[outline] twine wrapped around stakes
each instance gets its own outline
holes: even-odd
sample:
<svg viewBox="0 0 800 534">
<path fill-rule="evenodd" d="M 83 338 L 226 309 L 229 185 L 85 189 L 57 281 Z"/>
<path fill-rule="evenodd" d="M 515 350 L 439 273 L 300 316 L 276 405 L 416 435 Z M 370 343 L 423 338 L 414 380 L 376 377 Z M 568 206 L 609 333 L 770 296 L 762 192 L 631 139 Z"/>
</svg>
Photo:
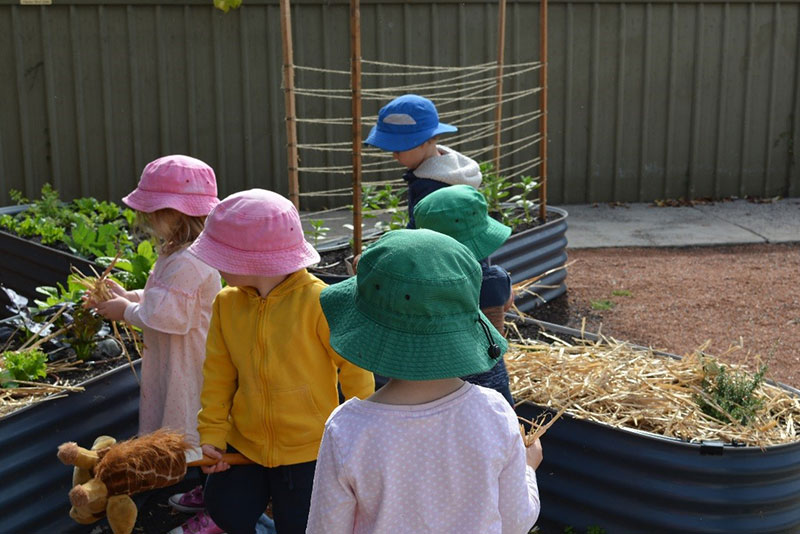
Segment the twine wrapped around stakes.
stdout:
<svg viewBox="0 0 800 534">
<path fill-rule="evenodd" d="M 697 402 L 698 397 L 714 403 L 702 387 L 704 365 L 711 361 L 719 365 L 718 361 L 702 353 L 702 348 L 681 359 L 659 356 L 649 349 L 634 348 L 629 344 L 605 338 L 597 342 L 576 339 L 572 344 L 553 337 L 553 342 L 529 341 L 510 344 L 506 359 L 512 394 L 515 399 L 553 408 L 577 418 L 590 420 L 615 427 L 636 429 L 692 442 L 717 441 L 763 447 L 797 441 L 800 437 L 800 398 L 783 388 L 763 382 L 753 393 L 762 403 L 752 420 L 746 425 L 732 419 L 723 422 L 703 412 Z M 731 370 L 743 372 L 742 366 L 726 365 Z"/>
</svg>

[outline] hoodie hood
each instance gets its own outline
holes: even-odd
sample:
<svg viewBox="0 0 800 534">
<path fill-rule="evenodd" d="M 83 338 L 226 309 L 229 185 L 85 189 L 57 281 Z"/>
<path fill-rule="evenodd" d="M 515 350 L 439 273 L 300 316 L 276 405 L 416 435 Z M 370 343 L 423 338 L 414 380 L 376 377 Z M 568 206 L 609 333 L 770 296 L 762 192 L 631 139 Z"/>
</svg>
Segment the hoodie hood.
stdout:
<svg viewBox="0 0 800 534">
<path fill-rule="evenodd" d="M 424 178 L 439 181 L 451 185 L 458 185 L 463 184 L 478 188 L 482 180 L 479 164 L 472 159 L 456 151 L 441 145 L 436 145 L 440 155 L 426 159 L 418 168 L 414 169 L 413 174 L 418 178 Z"/>
</svg>

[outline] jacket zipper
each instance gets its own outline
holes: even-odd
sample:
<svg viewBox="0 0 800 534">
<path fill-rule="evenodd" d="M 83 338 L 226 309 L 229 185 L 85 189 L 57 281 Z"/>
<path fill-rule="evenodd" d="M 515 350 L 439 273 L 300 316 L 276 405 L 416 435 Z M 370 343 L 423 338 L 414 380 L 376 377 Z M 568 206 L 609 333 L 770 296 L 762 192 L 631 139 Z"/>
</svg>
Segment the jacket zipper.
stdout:
<svg viewBox="0 0 800 534">
<path fill-rule="evenodd" d="M 266 298 L 260 298 L 257 318 L 258 344 L 259 351 L 257 356 L 259 369 L 259 374 L 262 384 L 268 384 L 268 371 L 266 339 Z M 272 411 L 269 399 L 268 392 L 269 388 L 261 388 L 265 396 L 261 404 L 266 412 L 262 418 L 264 432 L 267 437 L 264 453 L 267 465 L 272 465 L 273 448 L 272 431 Z"/>
</svg>

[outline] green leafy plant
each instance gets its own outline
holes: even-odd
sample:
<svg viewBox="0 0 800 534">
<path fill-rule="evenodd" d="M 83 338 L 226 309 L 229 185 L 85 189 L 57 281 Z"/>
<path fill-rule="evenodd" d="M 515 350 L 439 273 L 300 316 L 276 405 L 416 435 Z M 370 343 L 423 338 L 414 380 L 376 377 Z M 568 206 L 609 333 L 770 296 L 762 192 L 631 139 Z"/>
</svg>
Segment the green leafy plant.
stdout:
<svg viewBox="0 0 800 534">
<path fill-rule="evenodd" d="M 531 224 L 536 218 L 535 208 L 539 204 L 530 198 L 540 187 L 540 183 L 531 176 L 521 176 L 516 181 L 510 180 L 494 172 L 493 164 L 485 162 L 480 165 L 483 178 L 480 189 L 487 201 L 489 213 L 497 216 L 502 223 L 514 228 L 522 224 Z"/>
<path fill-rule="evenodd" d="M 71 318 L 72 322 L 71 327 L 67 332 L 65 339 L 72 347 L 75 352 L 78 359 L 84 361 L 90 357 L 96 345 L 95 337 L 104 326 L 104 322 L 103 318 L 92 311 L 81 306 L 77 305 L 72 308 L 71 313 Z"/>
<path fill-rule="evenodd" d="M 609 310 L 614 308 L 615 304 L 614 302 L 608 299 L 600 299 L 591 301 L 591 306 L 593 310 Z"/>
<path fill-rule="evenodd" d="M 113 276 L 128 290 L 139 289 L 144 288 L 148 277 L 157 259 L 157 254 L 154 247 L 150 241 L 143 241 L 138 244 L 135 252 L 118 260 L 115 267 L 122 271 Z M 97 262 L 105 267 L 109 265 L 114 258 L 107 256 L 97 258 Z"/>
<path fill-rule="evenodd" d="M 84 221 L 78 221 L 74 227 L 70 237 L 65 240 L 69 247 L 80 255 L 85 256 L 113 256 L 118 247 L 119 241 L 118 236 L 119 232 L 117 226 L 110 223 L 106 223 L 94 228 Z"/>
<path fill-rule="evenodd" d="M 85 292 L 85 288 L 76 282 L 74 275 L 70 275 L 67 280 L 66 287 L 62 283 L 57 283 L 56 286 L 40 286 L 36 288 L 36 291 L 44 296 L 44 300 L 38 298 L 33 302 L 41 309 L 53 307 L 63 303 L 68 302 L 79 304 Z"/>
<path fill-rule="evenodd" d="M 362 213 L 365 218 L 374 218 L 381 214 L 387 213 L 391 215 L 389 222 L 381 221 L 376 222 L 375 227 L 381 231 L 386 231 L 404 228 L 407 226 L 409 219 L 407 208 L 403 205 L 403 197 L 408 189 L 404 187 L 397 188 L 389 184 L 385 184 L 382 188 L 366 184 L 362 186 Z"/>
<path fill-rule="evenodd" d="M 330 228 L 324 226 L 324 220 L 318 219 L 309 219 L 309 223 L 312 229 L 304 231 L 304 234 L 312 239 L 313 243 L 311 244 L 316 248 L 320 239 L 324 239 L 324 238 L 330 230 Z"/>
<path fill-rule="evenodd" d="M 216 8 L 226 13 L 231 9 L 237 9 L 241 4 L 243 0 L 213 0 L 213 3 Z"/>
<path fill-rule="evenodd" d="M 0 374 L 0 385 L 3 387 L 16 387 L 18 384 L 14 381 L 33 381 L 46 377 L 47 363 L 47 357 L 45 353 L 38 349 L 30 349 L 32 350 L 10 351 L 2 352 L 3 364 L 4 369 Z"/>
<path fill-rule="evenodd" d="M 754 419 L 756 412 L 761 408 L 763 401 L 756 396 L 755 392 L 762 383 L 767 369 L 767 365 L 762 365 L 756 373 L 752 376 L 744 372 L 732 372 L 724 366 L 710 359 L 706 359 L 703 364 L 704 377 L 701 384 L 703 394 L 695 394 L 695 401 L 704 413 L 722 422 L 734 422 L 745 425 Z"/>
<path fill-rule="evenodd" d="M 623 296 L 628 297 L 632 296 L 632 292 L 628 290 L 621 289 L 619 290 L 613 290 L 612 292 L 612 296 Z"/>
</svg>

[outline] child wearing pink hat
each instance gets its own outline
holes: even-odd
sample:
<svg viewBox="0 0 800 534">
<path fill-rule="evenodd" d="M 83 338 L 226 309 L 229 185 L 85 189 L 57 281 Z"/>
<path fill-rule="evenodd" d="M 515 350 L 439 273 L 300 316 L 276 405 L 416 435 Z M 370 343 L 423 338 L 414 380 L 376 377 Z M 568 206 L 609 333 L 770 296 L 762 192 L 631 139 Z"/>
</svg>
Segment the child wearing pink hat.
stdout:
<svg viewBox="0 0 800 534">
<path fill-rule="evenodd" d="M 305 269 L 319 261 L 319 255 L 304 238 L 299 216 L 293 204 L 277 193 L 254 188 L 226 197 L 209 215 L 203 232 L 188 251 L 218 271 L 228 284 L 215 298 L 207 342 L 198 429 L 204 454 L 220 460 L 222 451 L 238 451 L 255 463 L 231 467 L 223 461 L 202 469 L 209 474 L 205 490 L 205 502 L 211 518 L 229 534 L 251 534 L 271 498 L 276 530 L 281 534 L 305 532 L 316 460 L 326 418 L 339 403 L 337 380 L 345 397 L 368 397 L 374 390 L 374 375 L 342 359 L 330 346 L 330 332 L 318 298 L 325 284 Z"/>
<path fill-rule="evenodd" d="M 94 305 L 100 314 L 111 320 L 123 320 L 142 329 L 144 345 L 141 371 L 139 433 L 148 433 L 163 427 L 184 432 L 189 442 L 198 447 L 197 414 L 200 408 L 200 393 L 203 382 L 202 367 L 205 354 L 205 341 L 211 315 L 211 305 L 221 286 L 218 272 L 201 261 L 186 250 L 202 231 L 207 214 L 219 203 L 215 175 L 212 168 L 200 160 L 182 155 L 170 155 L 152 161 L 146 166 L 136 189 L 122 200 L 125 204 L 137 211 L 145 227 L 158 242 L 159 256 L 143 290 L 127 291 L 117 284 L 110 284 L 115 298 Z M 202 490 L 199 486 L 191 492 L 174 496 L 170 500 L 174 507 L 186 512 L 203 510 Z M 188 523 L 184 531 L 191 531 Z M 191 523 L 200 523 L 201 517 Z"/>
</svg>

